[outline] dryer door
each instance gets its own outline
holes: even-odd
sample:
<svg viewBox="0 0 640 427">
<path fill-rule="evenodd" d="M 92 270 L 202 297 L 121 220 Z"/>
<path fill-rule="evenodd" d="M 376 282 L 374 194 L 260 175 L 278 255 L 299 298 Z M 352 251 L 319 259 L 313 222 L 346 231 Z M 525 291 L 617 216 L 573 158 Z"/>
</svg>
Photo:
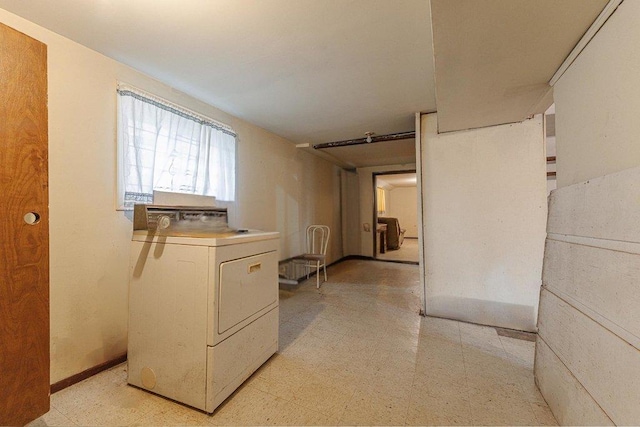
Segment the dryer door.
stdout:
<svg viewBox="0 0 640 427">
<path fill-rule="evenodd" d="M 270 252 L 220 263 L 219 272 L 218 334 L 222 334 L 237 325 L 269 306 L 277 302 L 278 296 L 278 286 L 273 285 L 278 276 L 277 267 L 277 252 Z"/>
</svg>

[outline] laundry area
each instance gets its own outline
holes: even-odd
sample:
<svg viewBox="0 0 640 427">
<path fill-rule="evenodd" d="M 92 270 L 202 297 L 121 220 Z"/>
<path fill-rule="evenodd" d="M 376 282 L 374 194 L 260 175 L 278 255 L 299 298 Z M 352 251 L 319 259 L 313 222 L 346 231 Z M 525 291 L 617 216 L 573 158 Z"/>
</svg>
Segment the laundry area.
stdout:
<svg viewBox="0 0 640 427">
<path fill-rule="evenodd" d="M 638 314 L 640 159 L 639 134 L 640 2 L 632 0 L 517 1 L 513 0 L 225 0 L 165 2 L 0 0 L 0 327 L 0 425 L 640 425 L 640 318 Z"/>
<path fill-rule="evenodd" d="M 278 233 L 253 230 L 236 230 L 229 228 L 226 209 L 219 208 L 136 205 L 130 262 L 131 270 L 129 298 L 128 383 L 201 410 L 210 413 L 256 370 L 278 350 L 278 289 L 275 279 L 278 255 Z"/>
<path fill-rule="evenodd" d="M 126 385 L 128 372 L 125 363 L 52 395 L 53 410 L 44 418 L 48 425 L 313 425 L 555 425 L 555 420 L 532 381 L 533 342 L 499 335 L 494 328 L 434 318 L 421 318 L 415 315 L 420 306 L 418 268 L 414 265 L 355 260 L 340 263 L 328 269 L 329 279 L 318 294 L 313 278 L 290 290 L 280 290 L 280 331 L 278 352 L 211 415 Z M 492 391 L 488 395 L 485 388 L 489 383 Z"/>
</svg>

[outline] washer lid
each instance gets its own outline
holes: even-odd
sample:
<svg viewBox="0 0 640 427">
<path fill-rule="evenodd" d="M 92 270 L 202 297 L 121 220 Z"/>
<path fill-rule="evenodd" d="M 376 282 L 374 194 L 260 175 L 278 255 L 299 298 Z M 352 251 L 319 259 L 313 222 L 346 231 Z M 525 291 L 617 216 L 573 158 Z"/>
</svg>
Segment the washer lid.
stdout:
<svg viewBox="0 0 640 427">
<path fill-rule="evenodd" d="M 248 230 L 244 232 L 213 233 L 207 232 L 199 232 L 179 233 L 173 234 L 169 232 L 159 233 L 143 230 L 134 230 L 132 238 L 133 241 L 151 242 L 157 243 L 178 244 L 208 246 L 219 246 L 232 245 L 263 240 L 279 239 L 279 232 L 268 232 L 257 230 Z"/>
</svg>

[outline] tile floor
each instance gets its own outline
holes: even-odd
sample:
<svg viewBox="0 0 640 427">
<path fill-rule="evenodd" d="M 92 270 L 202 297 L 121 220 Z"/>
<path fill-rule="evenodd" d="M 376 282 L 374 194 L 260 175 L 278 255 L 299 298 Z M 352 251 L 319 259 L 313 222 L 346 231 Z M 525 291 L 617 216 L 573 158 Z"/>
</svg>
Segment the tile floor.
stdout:
<svg viewBox="0 0 640 427">
<path fill-rule="evenodd" d="M 32 423 L 33 426 L 58 425 L 108 426 L 123 425 L 410 425 L 555 425 L 556 421 L 535 386 L 532 373 L 534 343 L 500 336 L 491 328 L 433 318 L 418 317 L 420 294 L 418 280 L 418 266 L 384 262 L 351 260 L 329 268 L 329 281 L 317 292 L 314 278 L 297 287 L 281 291 L 281 317 L 280 350 L 211 416 L 126 385 L 126 363 L 52 395 L 50 413 Z"/>
<path fill-rule="evenodd" d="M 400 248 L 396 250 L 387 250 L 384 254 L 380 253 L 377 254 L 376 258 L 380 260 L 397 261 L 406 261 L 418 263 L 419 259 L 419 254 L 418 239 L 410 238 L 405 238 Z"/>
</svg>

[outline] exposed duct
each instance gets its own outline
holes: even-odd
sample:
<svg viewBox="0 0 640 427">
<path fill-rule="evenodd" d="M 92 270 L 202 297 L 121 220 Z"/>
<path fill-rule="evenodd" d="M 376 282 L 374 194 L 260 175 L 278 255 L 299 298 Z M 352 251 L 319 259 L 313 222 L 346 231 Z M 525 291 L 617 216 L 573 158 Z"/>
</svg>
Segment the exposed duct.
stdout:
<svg viewBox="0 0 640 427">
<path fill-rule="evenodd" d="M 366 137 L 362 138 L 347 140 L 317 144 L 313 145 L 313 149 L 321 149 L 354 145 L 365 144 L 398 140 L 402 140 L 415 138 L 415 131 L 408 131 L 410 132 L 405 132 L 383 135 L 374 135 L 368 132 Z"/>
</svg>

